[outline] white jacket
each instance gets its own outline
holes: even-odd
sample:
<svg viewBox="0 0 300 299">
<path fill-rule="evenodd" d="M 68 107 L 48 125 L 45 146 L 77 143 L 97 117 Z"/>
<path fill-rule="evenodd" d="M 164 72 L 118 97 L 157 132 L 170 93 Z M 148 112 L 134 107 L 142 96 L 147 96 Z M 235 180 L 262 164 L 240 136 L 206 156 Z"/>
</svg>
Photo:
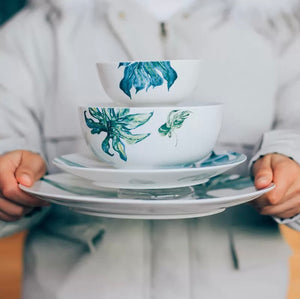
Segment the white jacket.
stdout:
<svg viewBox="0 0 300 299">
<path fill-rule="evenodd" d="M 166 24 L 167 37 L 161 36 L 161 24 L 151 15 L 134 3 L 116 0 L 107 5 L 98 0 L 52 0 L 31 5 L 4 27 L 0 33 L 0 153 L 15 149 L 29 149 L 41 153 L 49 162 L 49 172 L 55 171 L 50 162 L 55 157 L 66 153 L 85 150 L 81 135 L 77 114 L 77 106 L 83 104 L 98 104 L 109 101 L 96 75 L 95 61 L 119 61 L 139 59 L 174 59 L 203 58 L 203 72 L 195 100 L 220 101 L 225 102 L 225 113 L 219 146 L 245 153 L 254 160 L 262 154 L 277 152 L 291 157 L 300 163 L 300 102 L 297 97 L 300 93 L 300 61 L 298 57 L 300 42 L 299 1 L 253 1 L 249 4 L 243 1 L 200 0 L 188 10 L 174 15 Z M 131 221 L 111 220 L 74 215 L 56 206 L 46 219 L 32 233 L 27 245 L 24 298 L 158 298 L 254 298 L 283 298 L 286 290 L 288 251 L 276 228 L 266 224 L 266 217 L 260 217 L 248 207 L 232 208 L 222 215 L 186 221 Z M 0 234 L 5 235 L 36 223 L 44 215 L 37 215 L 14 224 L 0 223 Z M 92 241 L 105 225 L 106 232 L 102 242 L 95 244 L 95 253 L 91 256 L 85 252 L 84 241 Z M 234 245 L 239 259 L 240 271 L 233 269 L 229 244 Z M 291 227 L 299 228 L 299 216 L 285 220 Z M 84 238 L 79 233 L 79 227 L 85 231 Z"/>
</svg>

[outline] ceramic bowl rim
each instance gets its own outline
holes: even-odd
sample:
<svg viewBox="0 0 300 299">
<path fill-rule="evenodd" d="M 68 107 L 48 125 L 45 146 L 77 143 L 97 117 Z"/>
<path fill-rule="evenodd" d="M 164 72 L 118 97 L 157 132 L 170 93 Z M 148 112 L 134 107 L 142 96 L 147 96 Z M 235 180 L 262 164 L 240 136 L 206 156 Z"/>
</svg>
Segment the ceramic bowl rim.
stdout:
<svg viewBox="0 0 300 299">
<path fill-rule="evenodd" d="M 148 59 L 150 60 L 147 59 L 143 60 L 136 60 L 110 61 L 106 61 L 96 62 L 96 66 L 110 65 L 114 66 L 113 65 L 121 63 L 126 63 L 143 62 L 173 62 L 186 63 L 190 64 L 191 63 L 195 63 L 199 64 L 203 62 L 203 60 L 201 59 Z"/>
<path fill-rule="evenodd" d="M 224 103 L 215 102 L 213 103 L 200 104 L 181 106 L 174 106 L 170 105 L 164 106 L 127 106 L 121 105 L 123 106 L 117 105 L 111 105 L 111 103 L 107 104 L 99 105 L 80 105 L 79 104 L 78 109 L 97 108 L 103 108 L 110 109 L 108 108 L 116 109 L 114 108 L 125 109 L 145 109 L 168 110 L 174 110 L 199 109 L 205 109 L 209 108 L 211 109 L 217 107 L 222 108 L 224 107 Z"/>
</svg>

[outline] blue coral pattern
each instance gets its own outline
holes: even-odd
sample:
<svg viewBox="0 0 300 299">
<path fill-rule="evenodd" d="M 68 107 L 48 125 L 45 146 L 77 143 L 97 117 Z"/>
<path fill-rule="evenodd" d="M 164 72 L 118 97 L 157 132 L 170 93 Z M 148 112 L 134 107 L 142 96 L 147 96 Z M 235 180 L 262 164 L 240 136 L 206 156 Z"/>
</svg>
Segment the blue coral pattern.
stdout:
<svg viewBox="0 0 300 299">
<path fill-rule="evenodd" d="M 174 83 L 178 76 L 176 72 L 172 67 L 169 61 L 153 61 L 151 62 L 121 62 L 118 67 L 124 67 L 124 76 L 120 83 L 119 87 L 130 99 L 132 98 L 131 89 L 134 88 L 136 93 L 142 90 L 148 91 L 149 87 L 155 88 L 155 87 L 163 85 L 165 79 L 167 85 L 168 91 Z"/>
</svg>

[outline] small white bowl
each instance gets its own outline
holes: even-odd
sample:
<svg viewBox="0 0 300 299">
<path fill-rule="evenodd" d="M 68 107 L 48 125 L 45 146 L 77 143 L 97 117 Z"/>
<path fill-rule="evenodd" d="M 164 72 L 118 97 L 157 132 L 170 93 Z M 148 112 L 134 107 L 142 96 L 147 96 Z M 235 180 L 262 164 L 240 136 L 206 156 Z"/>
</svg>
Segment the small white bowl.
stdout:
<svg viewBox="0 0 300 299">
<path fill-rule="evenodd" d="M 187 99 L 192 95 L 199 82 L 201 67 L 201 60 L 163 60 L 161 61 L 139 61 L 108 63 L 97 63 L 97 67 L 100 80 L 104 89 L 107 94 L 113 101 L 132 106 L 170 105 L 178 103 Z"/>
<path fill-rule="evenodd" d="M 151 168 L 182 167 L 205 158 L 214 148 L 221 127 L 222 117 L 222 104 L 208 104 L 210 105 L 179 107 L 134 107 L 130 108 L 112 107 L 79 107 L 81 125 L 85 140 L 92 151 L 100 160 L 108 163 L 117 168 L 142 168 L 146 169 Z"/>
</svg>

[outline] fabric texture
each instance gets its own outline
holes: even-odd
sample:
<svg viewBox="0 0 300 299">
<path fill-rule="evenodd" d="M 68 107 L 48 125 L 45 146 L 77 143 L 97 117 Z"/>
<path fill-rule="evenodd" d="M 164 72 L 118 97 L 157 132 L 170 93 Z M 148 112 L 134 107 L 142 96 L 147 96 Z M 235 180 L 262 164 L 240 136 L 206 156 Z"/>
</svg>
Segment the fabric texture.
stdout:
<svg viewBox="0 0 300 299">
<path fill-rule="evenodd" d="M 248 8 L 242 0 L 233 5 L 231 1 L 197 1 L 182 12 L 177 13 L 165 22 L 166 36 L 162 36 L 160 20 L 134 2 L 120 1 L 54 0 L 34 3 L 21 13 L 0 31 L 0 153 L 15 149 L 25 148 L 42 154 L 47 160 L 49 174 L 58 171 L 51 163 L 52 159 L 65 153 L 87 150 L 82 138 L 76 107 L 83 104 L 100 104 L 110 102 L 97 77 L 94 62 L 157 59 L 203 59 L 203 68 L 197 91 L 189 103 L 220 101 L 225 104 L 223 124 L 217 147 L 244 152 L 250 158 L 257 154 L 279 152 L 299 161 L 299 126 L 298 113 L 300 106 L 298 99 L 300 66 L 298 56 L 300 45 L 297 18 L 294 14 L 298 1 L 276 1 L 277 5 L 270 6 L 270 0 L 254 1 Z M 24 299 L 57 298 L 104 298 L 173 298 L 242 298 L 260 297 L 284 299 L 287 289 L 289 247 L 282 240 L 276 223 L 268 217 L 259 216 L 251 207 L 242 205 L 219 215 L 186 221 L 131 221 L 79 216 L 62 207 L 55 206 L 50 210 L 13 224 L 1 224 L 1 237 L 34 225 L 27 242 L 25 260 Z M 234 170 L 240 174 L 247 174 L 247 167 L 243 166 Z M 288 221 L 296 228 L 300 219 L 296 218 Z M 278 30 L 265 21 L 266 17 L 277 25 Z M 234 255 L 239 265 L 233 265 Z M 254 149 L 259 140 L 260 148 Z"/>
</svg>

